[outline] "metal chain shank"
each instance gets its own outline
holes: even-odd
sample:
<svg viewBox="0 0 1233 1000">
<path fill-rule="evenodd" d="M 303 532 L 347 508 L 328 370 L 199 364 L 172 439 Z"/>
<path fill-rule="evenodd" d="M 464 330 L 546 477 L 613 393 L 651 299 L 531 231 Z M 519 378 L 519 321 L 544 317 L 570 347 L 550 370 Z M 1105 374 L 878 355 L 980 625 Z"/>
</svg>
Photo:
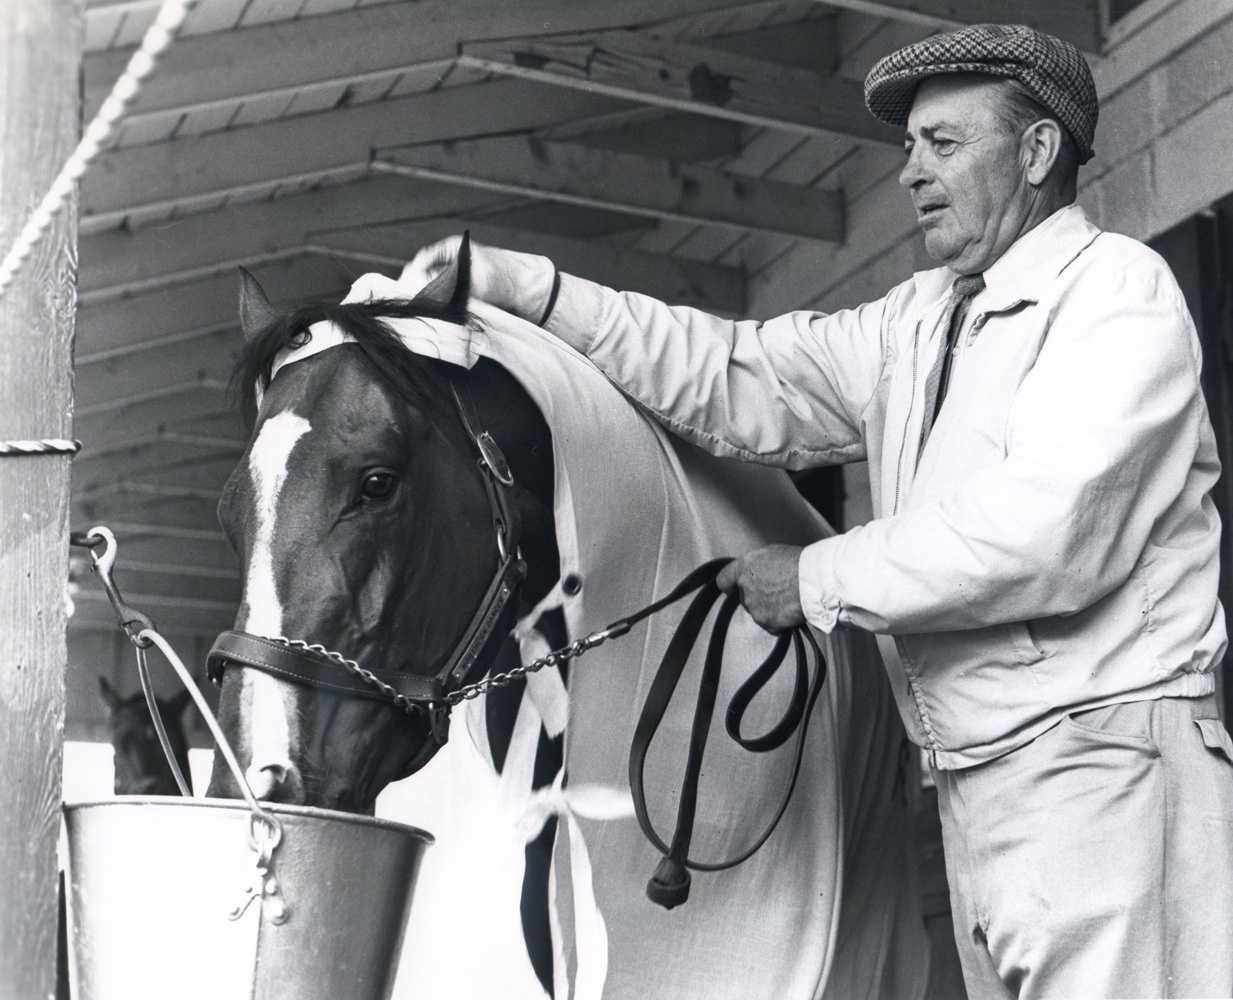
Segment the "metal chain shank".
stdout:
<svg viewBox="0 0 1233 1000">
<path fill-rule="evenodd" d="M 531 662 L 463 686 L 445 695 L 443 699 L 444 704 L 450 707 L 481 696 L 496 688 L 504 687 L 530 673 L 571 660 L 600 645 L 629 631 L 629 624 L 621 623 L 592 633 Z M 318 653 L 343 666 L 347 671 L 378 690 L 395 705 L 411 715 L 424 707 L 412 701 L 354 661 L 321 645 L 282 636 L 264 637 L 290 648 Z"/>
</svg>

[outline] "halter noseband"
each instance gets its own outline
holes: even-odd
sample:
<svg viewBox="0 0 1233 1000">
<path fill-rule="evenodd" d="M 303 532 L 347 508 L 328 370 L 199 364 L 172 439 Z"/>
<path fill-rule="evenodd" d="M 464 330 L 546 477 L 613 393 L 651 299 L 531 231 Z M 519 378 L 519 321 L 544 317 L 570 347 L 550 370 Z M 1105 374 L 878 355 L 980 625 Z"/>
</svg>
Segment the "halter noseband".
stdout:
<svg viewBox="0 0 1233 1000">
<path fill-rule="evenodd" d="M 207 656 L 207 675 L 218 686 L 228 665 L 248 666 L 288 681 L 345 696 L 390 703 L 410 713 L 423 712 L 429 716 L 433 740 L 427 741 L 407 766 L 407 775 L 423 766 L 448 739 L 450 694 L 485 673 L 495 659 L 502 643 L 516 622 L 519 592 L 527 570 L 519 554 L 520 520 L 511 496 L 514 479 L 499 446 L 483 426 L 467 383 L 452 371 L 446 376 L 465 431 L 479 452 L 478 463 L 492 515 L 498 552 L 498 567 L 472 619 L 441 668 L 431 675 L 382 670 L 368 670 L 322 647 L 295 640 L 267 638 L 236 630 L 222 631 Z"/>
</svg>

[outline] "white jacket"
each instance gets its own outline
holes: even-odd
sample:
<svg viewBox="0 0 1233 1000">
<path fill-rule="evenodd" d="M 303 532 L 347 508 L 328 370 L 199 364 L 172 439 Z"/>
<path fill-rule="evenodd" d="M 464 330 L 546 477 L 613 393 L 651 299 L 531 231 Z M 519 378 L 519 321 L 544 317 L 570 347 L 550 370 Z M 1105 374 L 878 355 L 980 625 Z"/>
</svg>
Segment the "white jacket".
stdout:
<svg viewBox="0 0 1233 1000">
<path fill-rule="evenodd" d="M 919 273 L 878 301 L 831 315 L 799 311 L 763 323 L 733 322 L 566 276 L 547 328 L 589 356 L 614 381 L 675 432 L 719 455 L 791 468 L 869 460 L 875 520 L 807 547 L 800 561 L 801 602 L 811 623 L 826 632 L 844 623 L 875 631 L 908 732 L 942 769 L 974 765 L 1023 745 L 1071 711 L 1123 701 L 1209 694 L 1227 640 L 1217 595 L 1219 522 L 1208 492 L 1220 473 L 1215 442 L 1200 385 L 1200 348 L 1180 290 L 1162 258 L 1134 240 L 1096 230 L 1076 206 L 1064 208 L 1023 236 L 985 273 L 986 287 L 968 309 L 944 407 L 920 455 L 924 384 L 946 334 L 942 322 L 954 274 L 945 268 Z"/>
</svg>

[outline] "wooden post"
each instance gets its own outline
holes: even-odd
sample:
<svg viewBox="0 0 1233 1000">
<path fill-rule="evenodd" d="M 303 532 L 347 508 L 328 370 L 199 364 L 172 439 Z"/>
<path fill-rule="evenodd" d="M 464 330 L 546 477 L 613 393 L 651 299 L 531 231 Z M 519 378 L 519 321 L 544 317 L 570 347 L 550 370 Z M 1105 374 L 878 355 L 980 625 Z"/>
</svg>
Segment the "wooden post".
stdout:
<svg viewBox="0 0 1233 1000">
<path fill-rule="evenodd" d="M 54 994 L 57 926 L 57 840 L 59 832 L 66 665 L 64 594 L 68 570 L 69 458 L 60 454 L 0 459 L 0 975 L 0 994 L 7 1000 L 42 1000 Z M 2 0 L 0 12 L 0 257 L 4 254 L 74 148 L 80 131 L 79 103 L 84 4 L 79 0 Z M 76 197 L 37 245 L 0 301 L 0 440 L 72 437 L 72 353 L 76 274 Z"/>
</svg>

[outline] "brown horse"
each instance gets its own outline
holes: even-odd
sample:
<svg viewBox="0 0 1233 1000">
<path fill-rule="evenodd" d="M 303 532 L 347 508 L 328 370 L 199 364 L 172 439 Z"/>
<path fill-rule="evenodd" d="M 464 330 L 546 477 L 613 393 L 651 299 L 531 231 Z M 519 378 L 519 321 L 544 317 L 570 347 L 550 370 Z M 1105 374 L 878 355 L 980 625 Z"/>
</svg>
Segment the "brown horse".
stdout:
<svg viewBox="0 0 1233 1000">
<path fill-rule="evenodd" d="M 274 359 L 285 346 L 302 342 L 312 324 L 327 319 L 345 328 L 356 341 L 287 366 L 265 389 L 248 449 L 224 489 L 219 518 L 244 567 L 244 594 L 235 629 L 248 633 L 306 639 L 343 652 L 364 669 L 430 675 L 438 671 L 475 612 L 499 562 L 492 512 L 473 439 L 460 420 L 444 365 L 409 353 L 369 305 L 308 307 L 288 314 L 274 312 L 256 281 L 244 275 L 240 313 L 247 344 L 236 373 L 242 392 L 266 381 Z M 289 683 L 249 667 L 230 665 L 225 672 L 218 714 L 257 795 L 267 799 L 371 814 L 378 792 L 423 763 L 438 743 L 429 714 Z M 483 425 L 499 443 L 515 479 L 509 496 L 520 527 L 518 546 L 528 568 L 515 608 L 522 615 L 553 587 L 559 570 L 551 510 L 553 477 L 551 437 L 542 416 L 518 383 L 496 364 L 482 363 L 448 377 L 463 379 Z M 552 972 L 548 939 L 547 876 L 554 824 L 527 847 L 522 919 L 533 966 L 549 990 Z M 381 303 L 380 313 L 462 318 L 467 292 L 465 271 L 413 302 Z M 491 756 L 501 768 L 523 687 L 520 681 L 486 699 Z M 542 733 L 536 780 L 549 784 L 561 765 L 561 742 Z M 518 665 L 517 645 L 497 635 L 488 657 L 498 670 Z M 216 760 L 208 795 L 237 796 L 233 778 Z M 565 639 L 560 614 L 545 616 L 538 625 L 555 645 Z"/>
</svg>

